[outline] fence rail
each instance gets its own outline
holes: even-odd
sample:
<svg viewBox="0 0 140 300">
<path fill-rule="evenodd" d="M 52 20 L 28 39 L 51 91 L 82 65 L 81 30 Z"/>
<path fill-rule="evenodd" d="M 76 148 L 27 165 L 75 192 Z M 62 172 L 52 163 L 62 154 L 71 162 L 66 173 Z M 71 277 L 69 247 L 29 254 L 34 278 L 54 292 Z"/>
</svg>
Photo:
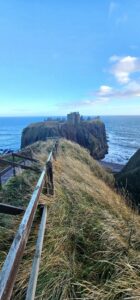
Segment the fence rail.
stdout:
<svg viewBox="0 0 140 300">
<path fill-rule="evenodd" d="M 2 187 L 2 176 L 6 174 L 7 172 L 8 174 L 8 171 L 12 170 L 12 166 L 10 164 L 10 166 L 6 168 L 1 171 L 0 172 L 0 190 Z"/>
<path fill-rule="evenodd" d="M 17 207 L 9 205 L 2 203 L 0 203 L 0 213 L 9 214 L 13 215 L 17 215 L 22 213 L 26 210 L 23 208 Z"/>
<path fill-rule="evenodd" d="M 9 300 L 11 297 L 19 266 L 31 229 L 31 228 L 37 208 L 38 207 L 39 197 L 45 184 L 47 189 L 47 194 L 54 194 L 53 172 L 53 168 L 52 161 L 54 157 L 55 159 L 58 147 L 58 141 L 56 141 L 53 146 L 52 150 L 50 153 L 46 163 L 35 188 L 30 201 L 24 215 L 7 256 L 0 274 L 0 300 Z M 43 243 L 43 239 L 45 230 L 45 226 L 47 217 L 47 211 L 44 205 L 43 211 L 38 237 L 36 249 L 30 280 L 26 299 L 34 299 L 37 281 L 41 252 Z M 36 274 L 33 273 L 35 269 Z"/>
<path fill-rule="evenodd" d="M 25 156 L 17 153 L 12 153 L 12 156 L 20 158 L 34 162 L 38 162 L 38 160 Z"/>
<path fill-rule="evenodd" d="M 20 167 L 21 169 L 30 170 L 37 172 L 38 172 L 38 169 L 34 167 L 32 167 L 28 165 L 26 165 L 26 161 L 35 162 L 35 163 L 39 162 L 38 160 L 28 157 L 24 155 L 23 156 L 20 152 L 18 153 L 13 153 L 7 154 L 3 156 L 0 156 L 0 163 L 2 163 L 7 165 L 9 166 L 0 171 L 0 188 L 2 188 L 2 177 L 11 170 L 12 172 L 13 170 L 13 176 L 16 176 L 16 168 L 18 168 Z M 19 162 L 15 161 L 15 158 L 21 158 L 21 160 Z M 7 159 L 11 157 L 12 158 L 11 160 Z"/>
<path fill-rule="evenodd" d="M 32 267 L 32 269 L 29 281 L 26 297 L 26 300 L 34 300 L 36 289 L 38 274 L 39 270 L 39 266 L 40 262 L 42 249 L 43 245 L 43 240 L 45 231 L 47 216 L 47 208 L 48 207 L 44 206 L 42 216 L 40 225 L 38 235 L 36 246 L 36 248 L 33 262 Z"/>
</svg>

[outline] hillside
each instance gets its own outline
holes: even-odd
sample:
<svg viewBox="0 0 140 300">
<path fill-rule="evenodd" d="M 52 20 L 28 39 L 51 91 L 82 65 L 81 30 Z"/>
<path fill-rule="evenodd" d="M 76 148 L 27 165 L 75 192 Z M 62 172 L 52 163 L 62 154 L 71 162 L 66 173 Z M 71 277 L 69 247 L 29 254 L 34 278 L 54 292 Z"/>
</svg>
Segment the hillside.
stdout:
<svg viewBox="0 0 140 300">
<path fill-rule="evenodd" d="M 69 141 L 61 140 L 57 159 L 54 163 L 55 197 L 48 197 L 42 194 L 40 201 L 48 204 L 48 218 L 41 263 L 38 281 L 36 299 L 59 300 L 82 299 L 108 300 L 129 299 L 140 299 L 140 216 L 133 212 L 125 203 L 125 199 L 116 193 L 113 189 L 113 177 L 109 174 L 95 161 L 94 161 L 86 150 L 78 145 Z M 24 299 L 29 274 L 31 266 L 31 259 L 34 249 L 36 234 L 36 225 L 34 224 L 18 276 L 13 298 L 15 300 Z M 7 190 L 13 187 L 19 195 L 18 203 L 22 204 L 24 198 L 24 207 L 36 181 L 32 173 L 26 172 L 16 180 L 14 179 L 1 193 L 1 198 L 8 193 Z M 1 242 L 1 253 L 0 257 L 1 263 L 5 256 L 17 227 L 19 220 L 18 217 L 15 223 L 15 216 L 13 226 L 13 218 L 5 219 L 1 220 L 0 236 Z M 40 160 L 40 164 L 43 165 L 46 159 L 47 152 L 50 146 L 45 142 L 38 143 L 31 145 L 34 156 Z M 12 203 L 14 196 L 9 196 L 9 203 Z"/>
<path fill-rule="evenodd" d="M 105 127 L 104 123 L 101 120 L 97 119 L 92 121 L 79 121 L 79 123 L 71 123 L 67 121 L 66 122 L 52 121 L 48 121 L 44 122 L 34 123 L 28 126 L 23 130 L 22 134 L 21 145 L 21 149 L 37 141 L 46 141 L 48 137 L 62 137 L 75 142 L 88 149 L 93 157 L 97 159 L 103 159 L 107 153 L 108 149 L 107 142 Z"/>
<path fill-rule="evenodd" d="M 126 192 L 127 194 L 128 192 L 130 196 L 134 207 L 137 206 L 137 208 L 140 204 L 140 180 L 139 182 L 140 176 L 140 148 L 130 159 L 126 165 L 122 170 L 120 173 L 116 174 L 116 181 L 119 188 L 123 188 Z"/>
</svg>

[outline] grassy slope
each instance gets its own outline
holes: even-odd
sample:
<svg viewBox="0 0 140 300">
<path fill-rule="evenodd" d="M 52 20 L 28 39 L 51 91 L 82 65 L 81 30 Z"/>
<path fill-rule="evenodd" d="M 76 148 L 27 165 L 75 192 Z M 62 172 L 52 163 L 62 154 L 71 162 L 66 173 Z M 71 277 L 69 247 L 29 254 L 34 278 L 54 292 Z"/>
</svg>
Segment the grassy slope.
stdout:
<svg viewBox="0 0 140 300">
<path fill-rule="evenodd" d="M 58 300 L 75 299 L 93 299 L 98 300 L 121 299 L 140 299 L 140 217 L 125 205 L 124 199 L 117 195 L 109 185 L 112 186 L 112 179 L 89 155 L 86 151 L 76 144 L 61 140 L 59 155 L 55 164 L 55 198 L 48 198 L 42 194 L 41 201 L 47 203 L 49 209 L 47 227 L 45 237 L 37 289 L 37 295 L 36 299 Z M 13 299 L 24 299 L 31 263 L 31 256 L 34 250 L 35 239 L 37 226 L 34 226 L 22 263 L 18 277 Z M 38 152 L 36 155 L 44 162 L 47 155 L 40 154 L 44 152 L 45 143 L 38 143 Z"/>
</svg>

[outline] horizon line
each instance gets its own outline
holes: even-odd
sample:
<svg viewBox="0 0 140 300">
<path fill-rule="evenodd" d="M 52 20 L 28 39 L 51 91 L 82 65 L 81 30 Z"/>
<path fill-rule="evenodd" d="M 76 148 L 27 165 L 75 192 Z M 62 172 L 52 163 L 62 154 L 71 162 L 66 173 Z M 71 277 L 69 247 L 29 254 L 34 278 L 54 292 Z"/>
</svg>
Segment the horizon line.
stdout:
<svg viewBox="0 0 140 300">
<path fill-rule="evenodd" d="M 15 116 L 13 115 L 0 115 L 0 118 L 32 118 L 30 117 L 34 118 L 32 117 L 40 118 L 55 117 L 65 117 L 68 115 L 66 114 L 64 115 L 18 115 L 20 116 L 16 115 Z M 128 116 L 140 116 L 140 114 L 107 114 L 101 115 L 103 114 L 99 115 L 83 114 L 79 114 L 82 116 L 88 117 L 86 116 L 93 117 L 97 117 L 112 116 L 125 116 L 123 117 Z"/>
</svg>

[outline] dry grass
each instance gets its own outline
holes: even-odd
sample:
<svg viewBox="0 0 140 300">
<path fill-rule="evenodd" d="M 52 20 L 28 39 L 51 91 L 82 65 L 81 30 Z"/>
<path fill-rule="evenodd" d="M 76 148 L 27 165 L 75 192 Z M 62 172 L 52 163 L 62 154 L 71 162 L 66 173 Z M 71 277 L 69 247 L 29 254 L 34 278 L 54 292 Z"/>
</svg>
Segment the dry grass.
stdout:
<svg viewBox="0 0 140 300">
<path fill-rule="evenodd" d="M 113 178 L 108 174 L 91 158 L 87 152 L 79 146 L 68 141 L 61 140 L 59 155 L 55 164 L 54 174 L 55 180 L 55 196 L 48 198 L 42 194 L 41 199 L 41 203 L 47 203 L 49 209 L 48 218 L 41 263 L 36 295 L 36 299 L 45 300 L 96 299 L 94 300 L 140 299 L 140 216 L 129 208 L 125 203 L 125 199 L 116 193 L 113 189 Z M 22 263 L 13 296 L 13 300 L 24 299 L 31 266 L 31 258 L 34 252 L 38 223 L 35 222 L 32 233 L 30 237 Z M 41 143 L 36 154 L 42 161 L 45 161 L 44 154 L 42 154 L 45 144 Z"/>
</svg>

